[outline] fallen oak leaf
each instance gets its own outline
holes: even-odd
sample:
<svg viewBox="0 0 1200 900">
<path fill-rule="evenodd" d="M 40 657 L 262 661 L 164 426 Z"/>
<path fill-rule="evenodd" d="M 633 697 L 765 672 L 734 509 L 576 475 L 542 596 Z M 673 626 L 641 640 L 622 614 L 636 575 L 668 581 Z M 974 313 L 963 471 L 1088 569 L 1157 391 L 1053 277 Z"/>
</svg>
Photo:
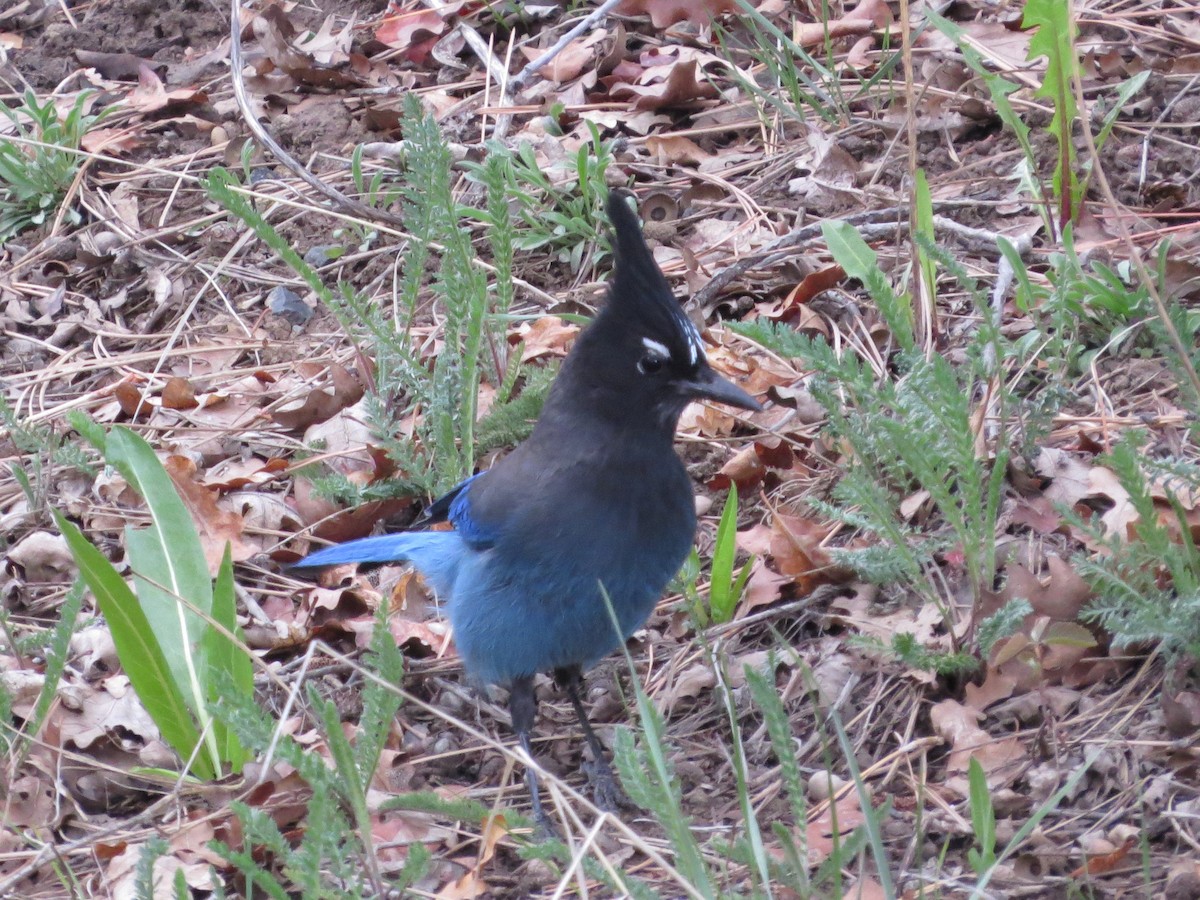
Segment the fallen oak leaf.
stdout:
<svg viewBox="0 0 1200 900">
<path fill-rule="evenodd" d="M 192 409 L 198 406 L 195 390 L 190 381 L 182 377 L 172 376 L 165 384 L 162 392 L 161 401 L 162 407 L 168 409 L 183 410 Z"/>
<path fill-rule="evenodd" d="M 573 40 L 554 56 L 552 60 L 538 69 L 538 74 L 549 81 L 562 84 L 578 77 L 599 54 L 598 44 L 609 35 L 605 29 L 596 29 L 590 34 Z M 545 49 L 522 45 L 521 52 L 531 62 L 543 54 Z"/>
<path fill-rule="evenodd" d="M 698 65 L 696 60 L 684 60 L 665 66 L 657 66 L 646 70 L 639 79 L 640 84 L 620 83 L 610 88 L 609 95 L 613 101 L 632 100 L 631 106 L 632 110 L 654 110 L 671 107 L 677 107 L 717 98 L 719 93 L 716 87 L 706 80 L 700 80 L 697 76 Z"/>
<path fill-rule="evenodd" d="M 1015 777 L 1017 766 L 1026 756 L 1026 751 L 1017 737 L 994 738 L 976 724 L 981 712 L 953 700 L 944 700 L 934 705 L 930 712 L 931 722 L 936 733 L 952 746 L 946 765 L 951 774 L 964 774 L 972 757 L 979 762 L 985 773 L 996 778 L 989 777 L 989 785 L 995 787 Z"/>
<path fill-rule="evenodd" d="M 1137 836 L 1130 835 L 1122 845 L 1111 852 L 1088 857 L 1084 864 L 1069 873 L 1069 877 L 1076 879 L 1092 876 L 1102 875 L 1112 871 L 1123 862 L 1130 852 L 1138 844 Z"/>
<path fill-rule="evenodd" d="M 645 142 L 646 149 L 655 156 L 660 165 L 675 164 L 697 166 L 714 155 L 706 151 L 689 138 L 678 135 L 671 136 L 648 136 Z M 645 204 L 643 204 L 643 213 L 648 220 L 654 218 L 646 213 Z"/>
<path fill-rule="evenodd" d="M 228 543 L 234 562 L 241 562 L 251 558 L 257 551 L 241 539 L 246 526 L 241 516 L 219 506 L 215 494 L 196 480 L 196 465 L 190 458 L 177 455 L 169 455 L 164 462 L 164 466 L 183 502 L 195 522 L 203 550 L 211 572 L 215 577 Z"/>
<path fill-rule="evenodd" d="M 819 295 L 836 287 L 846 279 L 846 272 L 841 266 L 832 265 L 811 273 L 801 280 L 778 306 L 769 312 L 759 312 L 763 317 L 787 323 L 802 322 L 799 328 L 812 327 L 827 334 L 827 329 L 820 317 L 807 308 L 807 304 Z"/>
<path fill-rule="evenodd" d="M 418 65 L 423 63 L 440 35 L 445 31 L 446 23 L 440 11 L 429 9 L 389 11 L 375 31 L 375 38 L 392 49 L 403 51 L 407 60 Z"/>
<path fill-rule="evenodd" d="M 655 29 L 664 29 L 679 22 L 686 21 L 702 27 L 710 24 L 712 20 L 723 14 L 738 11 L 737 0 L 622 0 L 614 10 L 614 15 L 635 16 L 645 14 L 649 16 Z"/>
<path fill-rule="evenodd" d="M 864 34 L 876 28 L 883 28 L 891 23 L 891 12 L 885 0 L 863 0 L 854 9 L 846 13 L 843 17 L 823 22 L 801 23 L 793 30 L 792 39 L 802 47 L 822 46 L 828 40 Z"/>
<path fill-rule="evenodd" d="M 207 93 L 189 88 L 178 89 L 168 92 L 156 73 L 148 65 L 142 64 L 138 70 L 138 86 L 126 97 L 130 107 L 142 113 L 152 113 L 170 109 L 175 109 L 189 105 L 198 105 L 207 102 Z"/>
</svg>

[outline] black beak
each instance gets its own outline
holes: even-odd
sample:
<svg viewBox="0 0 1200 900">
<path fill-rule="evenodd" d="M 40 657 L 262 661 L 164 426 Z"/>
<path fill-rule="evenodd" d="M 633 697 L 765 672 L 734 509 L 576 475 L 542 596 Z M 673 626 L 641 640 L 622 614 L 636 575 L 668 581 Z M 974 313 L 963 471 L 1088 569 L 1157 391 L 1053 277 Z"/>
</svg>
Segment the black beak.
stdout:
<svg viewBox="0 0 1200 900">
<path fill-rule="evenodd" d="M 754 398 L 741 388 L 718 374 L 709 366 L 704 365 L 694 378 L 681 383 L 681 388 L 687 397 L 698 400 L 703 399 L 758 412 L 762 407 Z"/>
</svg>

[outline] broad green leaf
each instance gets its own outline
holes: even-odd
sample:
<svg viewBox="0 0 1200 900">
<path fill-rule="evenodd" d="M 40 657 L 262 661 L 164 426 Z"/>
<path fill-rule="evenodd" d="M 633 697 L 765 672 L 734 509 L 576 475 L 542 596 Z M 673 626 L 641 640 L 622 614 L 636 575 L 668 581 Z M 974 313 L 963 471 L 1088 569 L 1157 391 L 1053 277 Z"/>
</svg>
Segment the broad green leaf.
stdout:
<svg viewBox="0 0 1200 900">
<path fill-rule="evenodd" d="M 878 265 L 877 257 L 851 224 L 838 220 L 822 222 L 822 232 L 828 247 L 835 260 L 846 272 L 848 276 L 862 282 L 877 305 L 880 313 L 901 350 L 911 350 L 915 345 L 912 307 L 908 298 L 897 295 Z"/>
<path fill-rule="evenodd" d="M 1043 56 L 1048 60 L 1043 82 L 1033 95 L 1049 100 L 1055 110 L 1048 129 L 1056 138 L 1059 149 L 1053 181 L 1059 205 L 1059 227 L 1073 221 L 1081 200 L 1072 131 L 1078 115 L 1071 78 L 1079 65 L 1074 49 L 1075 27 L 1071 17 L 1071 5 L 1060 0 L 1027 0 L 1022 27 L 1038 29 L 1030 39 L 1027 58 L 1031 62 Z"/>
<path fill-rule="evenodd" d="M 55 510 L 56 521 L 69 546 L 83 578 L 94 595 L 107 622 L 125 672 L 147 711 L 159 729 L 165 741 L 185 759 L 190 757 L 200 738 L 187 704 L 170 671 L 167 660 L 150 624 L 132 590 L 104 555 L 86 539 L 80 530 Z M 201 754 L 194 761 L 195 774 L 202 778 L 213 778 L 214 773 L 207 757 Z"/>
<path fill-rule="evenodd" d="M 727 622 L 732 618 L 733 610 L 737 597 L 733 590 L 733 569 L 736 546 L 737 486 L 731 483 L 718 528 L 712 563 L 709 604 L 713 621 L 717 624 Z"/>
<path fill-rule="evenodd" d="M 1043 634 L 1042 641 L 1046 646 L 1065 646 L 1086 649 L 1095 647 L 1097 642 L 1092 632 L 1084 626 L 1074 622 L 1055 622 L 1050 625 Z"/>
<path fill-rule="evenodd" d="M 143 529 L 126 528 L 126 545 L 140 603 L 165 653 L 174 681 L 190 697 L 193 710 L 199 715 L 207 707 L 203 686 L 205 662 L 196 650 L 208 625 L 203 616 L 212 614 L 212 582 L 194 522 L 156 454 L 146 441 L 127 428 L 116 427 L 108 434 L 106 445 L 106 458 L 142 496 L 150 512 L 151 525 Z M 194 613 L 180 598 L 197 609 Z"/>
<path fill-rule="evenodd" d="M 981 765 L 975 757 L 971 757 L 968 766 L 969 799 L 973 828 L 978 849 L 972 848 L 970 855 L 973 868 L 979 873 L 992 866 L 995 862 L 996 825 L 994 808 L 989 792 L 986 776 Z"/>
<path fill-rule="evenodd" d="M 860 281 L 865 285 L 878 270 L 877 257 L 851 224 L 836 220 L 822 223 L 822 232 L 831 253 L 850 277 Z"/>
</svg>

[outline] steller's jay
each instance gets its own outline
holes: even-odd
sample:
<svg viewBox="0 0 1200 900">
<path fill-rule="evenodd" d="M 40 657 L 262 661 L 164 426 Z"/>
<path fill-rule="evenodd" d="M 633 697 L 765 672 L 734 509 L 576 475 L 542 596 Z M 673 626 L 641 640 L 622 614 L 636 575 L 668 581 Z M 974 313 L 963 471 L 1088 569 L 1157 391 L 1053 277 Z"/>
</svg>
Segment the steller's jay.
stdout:
<svg viewBox="0 0 1200 900">
<path fill-rule="evenodd" d="M 532 434 L 492 468 L 467 479 L 429 507 L 423 521 L 453 523 L 453 531 L 411 531 L 361 539 L 319 551 L 298 562 L 298 568 L 410 561 L 446 604 L 456 645 L 470 676 L 507 687 L 513 729 L 531 760 L 530 736 L 536 717 L 535 674 L 551 670 L 567 692 L 594 758 L 590 774 L 599 804 L 613 809 L 620 795 L 579 697 L 583 671 L 614 650 L 646 621 L 671 578 L 677 574 L 692 545 L 696 523 L 692 484 L 672 444 L 679 417 L 690 401 L 705 399 L 753 410 L 761 408 L 749 394 L 717 374 L 707 362 L 700 336 L 677 302 L 645 242 L 635 214 L 615 193 L 608 200 L 608 213 L 615 230 L 615 273 L 604 307 L 579 336 L 552 386 Z M 539 827 L 549 830 L 533 770 L 525 773 Z M 609 603 L 620 628 L 614 630 Z"/>
</svg>

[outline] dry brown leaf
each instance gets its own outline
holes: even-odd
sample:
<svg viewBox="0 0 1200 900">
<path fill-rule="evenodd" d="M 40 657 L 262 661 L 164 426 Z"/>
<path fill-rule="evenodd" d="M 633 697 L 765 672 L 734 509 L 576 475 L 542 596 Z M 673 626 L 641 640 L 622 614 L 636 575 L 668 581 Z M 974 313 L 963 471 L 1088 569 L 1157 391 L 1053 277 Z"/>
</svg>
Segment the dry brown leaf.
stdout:
<svg viewBox="0 0 1200 900">
<path fill-rule="evenodd" d="M 266 54 L 259 69 L 259 75 L 269 74 L 272 65 L 299 83 L 326 88 L 357 87 L 362 83 L 356 73 L 345 64 L 349 59 L 348 51 L 354 22 L 352 18 L 338 35 L 332 34 L 333 18 L 327 18 L 318 33 L 298 31 L 280 5 L 273 5 L 265 8 L 253 21 L 253 32 Z"/>
<path fill-rule="evenodd" d="M 760 559 L 755 561 L 753 570 L 747 582 L 745 590 L 735 613 L 735 619 L 744 618 L 759 608 L 773 603 L 780 598 L 783 589 L 792 583 L 790 579 L 772 571 Z"/>
<path fill-rule="evenodd" d="M 366 536 L 382 521 L 387 521 L 411 509 L 416 501 L 411 498 L 373 501 L 351 509 L 341 509 L 330 501 L 315 495 L 311 482 L 297 478 L 293 483 L 293 504 L 297 513 L 306 526 L 315 526 L 311 536 L 333 543 L 338 543 Z"/>
<path fill-rule="evenodd" d="M 775 436 L 764 440 L 755 441 L 734 455 L 707 484 L 710 490 L 719 491 L 727 490 L 731 483 L 736 484 L 740 493 L 745 495 L 760 484 L 769 470 L 787 470 L 792 468 L 794 457 L 791 445 Z"/>
<path fill-rule="evenodd" d="M 911 634 L 917 643 L 924 646 L 932 643 L 943 622 L 943 612 L 933 603 L 925 603 L 919 609 L 903 608 L 891 613 L 872 612 L 870 606 L 874 598 L 872 594 L 859 592 L 852 596 L 831 601 L 831 609 L 845 609 L 846 615 L 837 618 L 864 634 L 878 637 L 886 643 L 896 634 Z"/>
<path fill-rule="evenodd" d="M 557 357 L 565 356 L 570 346 L 579 333 L 580 327 L 555 316 L 543 316 L 521 326 L 512 341 L 523 345 L 521 359 L 523 363 L 546 356 Z"/>
<path fill-rule="evenodd" d="M 706 26 L 715 18 L 729 12 L 737 12 L 739 8 L 736 0 L 622 0 L 614 10 L 614 14 L 628 16 L 649 15 L 655 29 L 664 29 L 679 22 L 686 21 L 699 26 Z"/>
<path fill-rule="evenodd" d="M 947 767 L 949 774 L 961 774 L 966 772 L 970 758 L 976 759 L 988 776 L 989 786 L 996 787 L 1004 784 L 1015 777 L 1018 764 L 1025 758 L 1026 752 L 1018 737 L 993 738 L 977 724 L 981 712 L 949 698 L 934 705 L 930 712 L 932 727 L 951 747 Z"/>
<path fill-rule="evenodd" d="M 195 891 L 208 893 L 214 889 L 213 870 L 208 862 L 185 863 L 168 852 L 154 859 L 151 875 L 151 900 L 169 900 L 177 896 L 174 885 L 180 872 L 186 884 Z M 146 897 L 141 882 L 140 864 L 146 855 L 147 847 L 142 843 L 128 843 L 122 852 L 111 859 L 105 871 L 104 884 L 106 895 L 114 900 L 134 900 Z"/>
<path fill-rule="evenodd" d="M 832 19 L 827 22 L 799 23 L 793 28 L 792 40 L 804 47 L 823 46 L 826 40 L 862 34 L 877 27 L 882 28 L 891 23 L 891 12 L 885 0 L 863 0 L 854 9 L 849 11 L 841 19 Z"/>
<path fill-rule="evenodd" d="M 277 480 L 290 470 L 290 465 L 284 457 L 265 459 L 259 456 L 239 457 L 227 457 L 204 472 L 203 482 L 208 488 L 222 492 L 230 491 L 249 486 L 260 486 Z"/>
<path fill-rule="evenodd" d="M 48 778 L 32 776 L 19 776 L 9 784 L 6 794 L 5 809 L 5 830 L 27 828 L 39 829 L 56 825 L 60 818 L 53 781 Z"/>
<path fill-rule="evenodd" d="M 1050 501 L 1070 508 L 1089 495 L 1089 465 L 1072 454 L 1056 448 L 1042 448 L 1034 464 L 1035 470 L 1042 476 L 1051 481 L 1044 494 Z"/>
<path fill-rule="evenodd" d="M 976 710 L 983 711 L 995 703 L 1010 698 L 1016 686 L 1016 680 L 989 665 L 982 685 L 967 684 L 964 690 L 964 695 L 967 706 Z"/>
<path fill-rule="evenodd" d="M 59 696 L 65 710 L 70 711 L 58 722 L 59 736 L 64 745 L 69 744 L 77 749 L 91 748 L 96 742 L 109 738 L 116 744 L 136 753 L 138 746 L 146 746 L 158 739 L 160 733 L 124 675 L 112 675 L 95 686 L 77 683 L 60 687 Z M 133 764 L 137 759 L 130 758 L 125 766 Z"/>
<path fill-rule="evenodd" d="M 597 45 L 609 35 L 605 29 L 596 29 L 589 34 L 575 39 L 555 55 L 551 61 L 539 69 L 538 73 L 544 78 L 559 84 L 575 79 L 598 58 L 600 49 Z M 531 62 L 546 52 L 544 48 L 523 45 L 520 52 Z"/>
<path fill-rule="evenodd" d="M 161 403 L 164 408 L 179 410 L 193 409 L 198 406 L 195 390 L 191 382 L 184 378 L 178 377 L 171 377 L 165 384 L 162 392 Z"/>
<path fill-rule="evenodd" d="M 841 900 L 887 900 L 891 895 L 887 894 L 879 883 L 869 876 L 862 876 L 850 886 L 846 890 L 841 896 Z"/>
<path fill-rule="evenodd" d="M 1164 723 L 1168 732 L 1172 738 L 1181 739 L 1195 734 L 1200 727 L 1200 692 L 1192 690 L 1185 690 L 1174 693 L 1165 690 L 1161 697 Z"/>
<path fill-rule="evenodd" d="M 809 864 L 815 867 L 827 859 L 837 846 L 843 845 L 855 829 L 866 821 L 858 799 L 858 791 L 850 790 L 831 804 L 824 804 L 816 817 L 809 820 L 806 826 L 803 846 L 807 847 Z"/>
<path fill-rule="evenodd" d="M 362 398 L 365 391 L 361 382 L 345 368 L 337 364 L 299 363 L 296 371 L 304 380 L 296 389 L 299 398 L 282 405 L 270 413 L 271 420 L 286 428 L 305 428 L 314 422 L 328 418 L 339 411 L 355 404 Z"/>
<path fill-rule="evenodd" d="M 1138 842 L 1137 836 L 1128 836 L 1122 845 L 1108 852 L 1090 856 L 1083 866 L 1077 868 L 1070 873 L 1070 877 L 1076 879 L 1107 874 L 1123 863 Z"/>
<path fill-rule="evenodd" d="M 1037 533 L 1044 535 L 1052 534 L 1062 526 L 1062 515 L 1057 511 L 1049 498 L 1044 496 L 1022 497 L 1017 500 L 1012 511 L 1012 521 L 1014 525 L 1027 527 Z"/>
<path fill-rule="evenodd" d="M 817 585 L 839 580 L 840 572 L 834 566 L 830 554 L 821 544 L 830 534 L 831 526 L 823 520 L 777 513 L 771 523 L 773 535 L 770 547 L 770 553 L 779 572 L 794 579 L 799 586 L 801 593 L 810 593 Z"/>
<path fill-rule="evenodd" d="M 799 156 L 794 164 L 798 175 L 788 182 L 788 191 L 810 205 L 823 210 L 833 210 L 859 201 L 858 174 L 862 167 L 860 162 L 841 146 L 838 137 L 827 134 L 815 126 L 809 126 L 806 135 L 807 151 Z"/>
<path fill-rule="evenodd" d="M 831 639 L 823 643 L 823 651 L 812 668 L 812 677 L 817 696 L 817 702 L 822 709 L 832 709 L 847 687 L 856 676 L 857 671 L 854 659 L 842 650 L 840 642 Z"/>
<path fill-rule="evenodd" d="M 727 490 L 731 484 L 736 484 L 740 494 L 744 496 L 761 482 L 768 469 L 757 451 L 753 443 L 742 449 L 727 461 L 713 478 L 708 481 L 706 486 L 711 490 L 718 491 Z"/>
<path fill-rule="evenodd" d="M 651 136 L 646 139 L 645 146 L 656 158 L 660 166 L 669 164 L 697 166 L 714 155 L 703 149 L 689 138 L 678 135 L 669 135 L 665 136 Z"/>
<path fill-rule="evenodd" d="M 376 39 L 390 47 L 403 51 L 404 57 L 407 61 L 416 65 L 424 65 L 437 41 L 447 27 L 441 10 L 418 8 L 387 14 L 375 32 Z"/>
<path fill-rule="evenodd" d="M 828 326 L 820 316 L 809 308 L 808 304 L 816 297 L 840 284 L 847 277 L 843 268 L 832 264 L 809 274 L 789 292 L 781 302 L 767 306 L 763 305 L 759 307 L 759 316 L 789 324 L 798 330 L 814 330 L 828 337 Z"/>
<path fill-rule="evenodd" d="M 483 878 L 474 871 L 468 871 L 459 878 L 443 887 L 436 895 L 437 900 L 472 900 L 491 893 L 491 888 Z"/>
<path fill-rule="evenodd" d="M 615 101 L 632 100 L 631 108 L 635 110 L 654 110 L 677 107 L 701 100 L 710 100 L 718 97 L 718 91 L 708 80 L 698 77 L 698 65 L 696 61 L 688 59 L 646 69 L 638 78 L 637 83 L 620 82 L 613 84 L 609 91 L 610 98 Z"/>
<path fill-rule="evenodd" d="M 399 647 L 420 650 L 410 655 L 419 656 L 436 655 L 441 659 L 449 654 L 448 629 L 447 623 L 439 621 L 427 624 L 399 616 L 394 616 L 389 619 L 389 629 Z M 358 644 L 364 647 L 369 645 L 370 633 L 359 636 L 366 638 Z"/>
<path fill-rule="evenodd" d="M 1127 491 L 1120 483 L 1115 473 L 1107 467 L 1095 466 L 1089 474 L 1089 496 L 1105 498 L 1111 502 L 1112 506 L 1101 515 L 1106 537 L 1116 537 L 1122 541 L 1129 541 L 1135 537 L 1133 527 L 1140 518 Z"/>
<path fill-rule="evenodd" d="M 716 676 L 711 665 L 704 663 L 696 663 L 675 675 L 668 685 L 656 694 L 655 703 L 660 712 L 666 717 L 670 717 L 676 705 L 682 700 L 691 700 L 712 689 L 716 683 Z"/>
<path fill-rule="evenodd" d="M 1034 614 L 1045 616 L 1055 620 L 1069 622 L 1074 621 L 1084 605 L 1093 595 L 1090 587 L 1068 562 L 1057 556 L 1048 556 L 1047 561 L 1048 574 L 1043 577 L 1035 576 L 1022 565 L 1015 563 L 1009 565 L 1006 570 L 1007 581 L 1000 595 L 1001 606 L 1015 599 L 1024 599 L 1029 602 Z"/>
<path fill-rule="evenodd" d="M 90 130 L 80 139 L 80 145 L 83 149 L 93 153 L 102 153 L 112 156 L 122 156 L 144 145 L 144 139 L 126 128 L 95 128 Z"/>
<path fill-rule="evenodd" d="M 36 531 L 28 534 L 6 552 L 9 561 L 21 568 L 26 582 L 39 584 L 64 583 L 71 581 L 75 576 L 75 563 L 64 537 L 44 531 Z"/>
<path fill-rule="evenodd" d="M 210 571 L 215 576 L 221 564 L 228 543 L 233 561 L 240 562 L 251 558 L 256 552 L 255 548 L 242 540 L 246 524 L 240 515 L 219 505 L 216 495 L 196 480 L 196 465 L 190 458 L 171 454 L 163 463 L 166 470 L 195 523 Z"/>
<path fill-rule="evenodd" d="M 232 511 L 241 520 L 243 531 L 242 538 L 247 544 L 255 547 L 257 552 L 263 552 L 277 546 L 280 534 L 294 534 L 303 529 L 304 523 L 281 494 L 261 491 L 235 491 L 224 496 L 220 502 L 222 508 Z"/>
<path fill-rule="evenodd" d="M 199 105 L 207 102 L 207 96 L 204 92 L 190 88 L 185 88 L 168 91 L 153 70 L 144 64 L 138 67 L 138 87 L 128 95 L 127 102 L 134 110 L 144 113 L 154 113 L 170 109 L 172 110 L 191 105 Z"/>
</svg>

